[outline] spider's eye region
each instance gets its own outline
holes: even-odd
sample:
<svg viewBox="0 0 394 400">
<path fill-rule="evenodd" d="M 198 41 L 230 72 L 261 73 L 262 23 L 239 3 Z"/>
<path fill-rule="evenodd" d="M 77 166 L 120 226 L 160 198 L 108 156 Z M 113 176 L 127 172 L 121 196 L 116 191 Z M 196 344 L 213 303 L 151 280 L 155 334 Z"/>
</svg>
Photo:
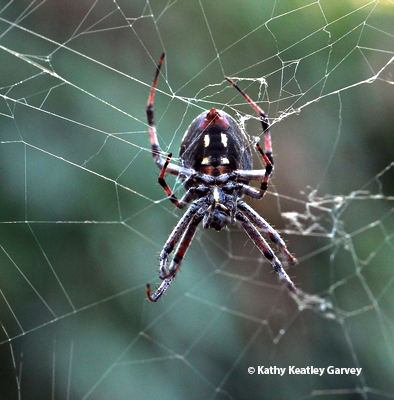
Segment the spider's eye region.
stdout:
<svg viewBox="0 0 394 400">
<path fill-rule="evenodd" d="M 223 207 L 220 203 L 217 207 L 213 208 L 208 212 L 204 215 L 203 221 L 203 225 L 204 229 L 214 229 L 217 231 L 219 231 L 226 227 L 229 221 L 229 217 L 227 210 L 223 210 Z"/>
</svg>

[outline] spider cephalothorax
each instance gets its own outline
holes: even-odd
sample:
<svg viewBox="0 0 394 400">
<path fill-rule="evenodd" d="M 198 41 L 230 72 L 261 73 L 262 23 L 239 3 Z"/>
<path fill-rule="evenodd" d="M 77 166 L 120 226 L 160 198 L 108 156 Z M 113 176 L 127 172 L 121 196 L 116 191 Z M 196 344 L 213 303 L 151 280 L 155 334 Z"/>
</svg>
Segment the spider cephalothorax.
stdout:
<svg viewBox="0 0 394 400">
<path fill-rule="evenodd" d="M 149 300 L 156 302 L 168 288 L 180 267 L 183 258 L 194 236 L 198 225 L 202 222 L 203 228 L 212 228 L 219 231 L 231 223 L 239 222 L 262 254 L 269 260 L 281 279 L 293 293 L 297 290 L 276 256 L 260 232 L 264 232 L 290 264 L 295 264 L 296 260 L 287 249 L 284 242 L 276 231 L 255 211 L 240 198 L 244 195 L 259 199 L 264 197 L 273 168 L 272 149 L 268 117 L 253 100 L 235 84 L 231 78 L 226 78 L 244 97 L 260 116 L 265 140 L 265 152 L 256 141 L 256 147 L 265 164 L 265 170 L 252 170 L 252 156 L 246 135 L 231 116 L 224 112 L 213 108 L 200 114 L 190 125 L 182 140 L 179 155 L 180 166 L 171 163 L 171 152 L 165 160 L 161 157 L 154 122 L 153 105 L 154 95 L 160 70 L 164 57 L 164 52 L 159 61 L 147 104 L 147 118 L 149 126 L 152 155 L 156 164 L 161 171 L 158 180 L 159 184 L 163 187 L 172 203 L 179 208 L 184 208 L 187 204 L 191 204 L 170 235 L 160 254 L 160 276 L 162 283 L 152 295 L 147 283 L 147 293 Z M 186 191 L 185 195 L 179 200 L 168 186 L 164 178 L 166 173 L 178 176 L 182 181 Z M 177 249 L 169 267 L 167 258 L 177 244 Z M 250 180 L 261 181 L 259 190 L 249 185 Z"/>
</svg>

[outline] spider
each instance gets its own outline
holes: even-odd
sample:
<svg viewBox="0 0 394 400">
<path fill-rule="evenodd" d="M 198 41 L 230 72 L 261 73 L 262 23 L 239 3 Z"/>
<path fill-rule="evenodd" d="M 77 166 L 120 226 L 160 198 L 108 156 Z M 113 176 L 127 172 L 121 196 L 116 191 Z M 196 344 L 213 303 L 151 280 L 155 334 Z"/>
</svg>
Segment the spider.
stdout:
<svg viewBox="0 0 394 400">
<path fill-rule="evenodd" d="M 189 126 L 182 140 L 179 155 L 180 166 L 171 163 L 172 153 L 163 160 L 157 137 L 154 119 L 153 105 L 155 92 L 161 67 L 166 53 L 163 53 L 158 63 L 148 99 L 146 112 L 150 135 L 151 151 L 155 164 L 161 170 L 157 181 L 163 188 L 171 202 L 180 209 L 191 203 L 191 205 L 172 231 L 159 256 L 161 285 L 152 293 L 149 284 L 146 285 L 147 298 L 154 303 L 165 293 L 179 270 L 184 256 L 190 245 L 198 226 L 201 222 L 204 229 L 212 228 L 219 231 L 231 223 L 239 222 L 264 257 L 269 261 L 281 280 L 292 293 L 297 292 L 297 288 L 283 268 L 281 263 L 260 232 L 261 230 L 278 249 L 281 254 L 293 266 L 297 261 L 288 250 L 285 243 L 276 231 L 254 210 L 241 199 L 243 194 L 261 200 L 266 192 L 269 180 L 273 170 L 272 150 L 268 116 L 231 78 L 226 77 L 227 82 L 234 86 L 259 115 L 262 124 L 265 152 L 256 139 L 256 148 L 265 164 L 265 170 L 252 170 L 252 156 L 246 135 L 231 116 L 224 112 L 213 108 L 200 114 Z M 165 181 L 166 172 L 180 178 L 186 191 L 182 198 L 178 199 Z M 261 181 L 259 190 L 248 185 L 251 180 Z M 177 245 L 174 256 L 168 268 L 168 257 Z"/>
</svg>

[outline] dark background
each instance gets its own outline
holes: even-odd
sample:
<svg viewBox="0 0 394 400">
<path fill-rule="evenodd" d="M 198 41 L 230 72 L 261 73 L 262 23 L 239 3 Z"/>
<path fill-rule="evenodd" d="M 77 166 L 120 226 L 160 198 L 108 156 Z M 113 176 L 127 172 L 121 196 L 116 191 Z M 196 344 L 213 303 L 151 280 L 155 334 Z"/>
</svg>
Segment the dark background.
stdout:
<svg viewBox="0 0 394 400">
<path fill-rule="evenodd" d="M 94 399 L 167 398 L 261 399 L 265 398 L 378 399 L 393 396 L 393 296 L 394 268 L 393 163 L 394 158 L 393 115 L 393 6 L 390 2 L 224 1 L 70 1 L 1 2 L 0 15 L 0 272 L 0 399 L 90 398 Z M 167 54 L 154 105 L 161 149 L 177 154 L 180 141 L 190 121 L 204 109 L 221 108 L 237 118 L 254 113 L 224 80 L 224 75 L 239 77 L 238 83 L 270 114 L 276 167 L 270 190 L 262 202 L 248 202 L 279 230 L 301 263 L 288 271 L 301 290 L 320 299 L 320 303 L 296 302 L 279 284 L 275 275 L 238 226 L 220 233 L 199 230 L 175 281 L 161 301 L 152 305 L 145 299 L 145 282 L 157 283 L 157 255 L 182 212 L 175 210 L 156 181 L 158 173 L 150 155 L 145 106 L 156 63 L 163 49 Z M 248 375 L 247 368 L 260 366 L 362 367 L 362 375 Z M 245 123 L 250 139 L 260 133 L 258 120 L 250 119 Z M 169 176 L 168 181 L 182 195 L 181 185 Z"/>
</svg>

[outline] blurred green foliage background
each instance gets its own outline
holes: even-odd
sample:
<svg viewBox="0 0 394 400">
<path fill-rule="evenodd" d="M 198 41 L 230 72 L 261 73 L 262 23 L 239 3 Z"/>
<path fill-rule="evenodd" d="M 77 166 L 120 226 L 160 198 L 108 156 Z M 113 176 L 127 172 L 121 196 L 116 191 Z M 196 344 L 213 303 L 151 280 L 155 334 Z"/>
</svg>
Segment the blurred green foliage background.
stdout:
<svg viewBox="0 0 394 400">
<path fill-rule="evenodd" d="M 394 156 L 393 69 L 393 4 L 388 1 L 213 1 L 101 0 L 29 2 L 1 1 L 0 14 L 0 181 L 0 324 L 0 398 L 141 399 L 150 397 L 200 399 L 385 398 L 394 394 L 393 297 L 394 267 L 393 167 Z M 271 116 L 276 171 L 269 193 L 262 202 L 248 202 L 280 231 L 301 264 L 288 271 L 302 291 L 320 296 L 329 309 L 302 308 L 280 287 L 274 274 L 238 226 L 222 232 L 199 231 L 172 287 L 159 303 L 149 304 L 145 297 L 145 282 L 157 283 L 157 255 L 182 212 L 175 211 L 156 181 L 158 172 L 151 158 L 145 115 L 147 97 L 158 57 L 164 49 L 167 54 L 155 101 L 156 122 L 162 151 L 177 153 L 184 130 L 202 110 L 215 106 L 235 116 L 253 114 L 250 108 L 224 80 L 225 75 L 241 78 L 238 82 Z M 362 375 L 249 375 L 247 368 L 260 366 L 362 367 Z M 258 120 L 250 119 L 245 125 L 251 139 L 260 133 Z M 182 194 L 180 183 L 169 177 L 170 185 Z"/>
</svg>

